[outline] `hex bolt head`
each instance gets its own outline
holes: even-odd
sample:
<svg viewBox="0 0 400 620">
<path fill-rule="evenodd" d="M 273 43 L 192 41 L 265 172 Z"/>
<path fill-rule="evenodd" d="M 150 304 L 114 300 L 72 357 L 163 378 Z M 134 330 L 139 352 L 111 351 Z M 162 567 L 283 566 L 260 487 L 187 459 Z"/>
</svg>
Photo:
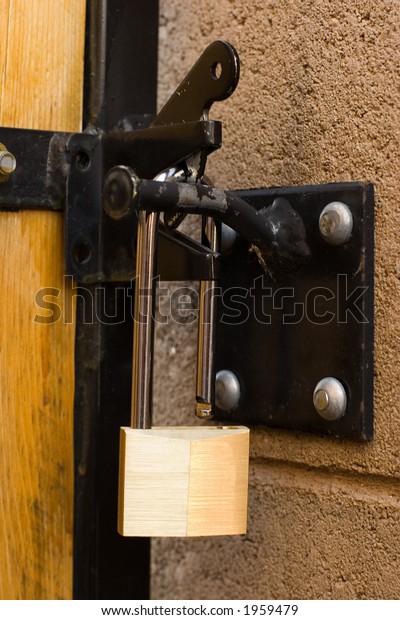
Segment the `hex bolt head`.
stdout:
<svg viewBox="0 0 400 620">
<path fill-rule="evenodd" d="M 353 228 L 353 216 L 348 206 L 341 202 L 335 201 L 326 205 L 320 215 L 319 222 L 319 230 L 324 240 L 331 245 L 341 245 L 349 241 Z"/>
<path fill-rule="evenodd" d="M 220 370 L 216 375 L 216 386 L 215 401 L 218 408 L 224 411 L 232 411 L 237 408 L 240 399 L 241 393 L 239 381 L 236 375 L 231 370 Z"/>
<path fill-rule="evenodd" d="M 319 415 L 326 420 L 330 421 L 334 421 L 339 419 L 345 415 L 347 403 L 347 396 L 344 387 L 340 381 L 333 377 L 327 377 L 318 382 L 318 383 L 314 390 L 313 399 L 314 406 Z"/>
</svg>

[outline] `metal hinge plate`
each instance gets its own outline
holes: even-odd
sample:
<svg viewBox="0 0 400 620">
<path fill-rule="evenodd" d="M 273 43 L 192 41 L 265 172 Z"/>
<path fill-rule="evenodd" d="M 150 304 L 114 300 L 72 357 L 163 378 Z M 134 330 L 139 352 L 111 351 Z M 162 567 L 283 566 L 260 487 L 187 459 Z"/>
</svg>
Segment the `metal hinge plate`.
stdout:
<svg viewBox="0 0 400 620">
<path fill-rule="evenodd" d="M 238 191 L 239 196 L 259 210 L 268 205 L 277 197 L 285 197 L 303 219 L 312 256 L 308 265 L 298 274 L 280 281 L 274 281 L 265 274 L 243 240 L 238 239 L 230 253 L 224 255 L 222 262 L 222 287 L 219 307 L 216 370 L 229 369 L 238 377 L 241 388 L 241 398 L 237 409 L 228 413 L 217 410 L 217 418 L 243 423 L 363 440 L 372 439 L 373 431 L 373 228 L 374 194 L 372 184 L 355 182 L 323 185 Z M 322 209 L 332 201 L 340 201 L 350 208 L 353 218 L 353 229 L 350 240 L 342 245 L 331 246 L 321 237 L 319 219 Z M 313 393 L 318 382 L 324 377 L 335 377 L 345 386 L 347 405 L 343 418 L 328 422 L 320 416 L 313 404 Z"/>
</svg>

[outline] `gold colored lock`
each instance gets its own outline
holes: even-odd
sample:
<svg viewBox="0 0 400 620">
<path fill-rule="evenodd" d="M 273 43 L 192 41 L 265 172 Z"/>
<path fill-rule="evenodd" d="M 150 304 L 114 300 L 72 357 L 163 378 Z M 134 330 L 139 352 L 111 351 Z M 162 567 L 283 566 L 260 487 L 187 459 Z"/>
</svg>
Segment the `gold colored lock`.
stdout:
<svg viewBox="0 0 400 620">
<path fill-rule="evenodd" d="M 201 536 L 242 534 L 246 532 L 249 448 L 249 429 L 242 427 L 162 427 L 146 429 L 121 428 L 121 461 L 119 497 L 119 533 L 126 536 Z"/>
<path fill-rule="evenodd" d="M 136 260 L 136 276 L 131 428 L 121 427 L 118 517 L 118 532 L 124 536 L 201 536 L 242 534 L 246 532 L 247 513 L 249 446 L 249 428 L 239 426 L 181 427 L 151 427 L 152 358 L 154 333 L 153 317 L 154 293 L 154 274 L 158 221 L 158 214 L 139 212 Z"/>
</svg>

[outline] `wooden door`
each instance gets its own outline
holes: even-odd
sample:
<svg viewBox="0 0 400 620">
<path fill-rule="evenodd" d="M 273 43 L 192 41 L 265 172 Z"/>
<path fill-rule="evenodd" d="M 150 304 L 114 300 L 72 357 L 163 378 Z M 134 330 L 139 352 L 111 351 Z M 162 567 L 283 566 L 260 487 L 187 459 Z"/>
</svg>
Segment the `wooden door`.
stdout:
<svg viewBox="0 0 400 620">
<path fill-rule="evenodd" d="M 0 316 L 0 599 L 67 599 L 72 597 L 73 513 L 73 440 L 74 324 L 64 324 L 63 316 L 53 324 L 35 322 L 35 295 L 42 287 L 52 287 L 62 291 L 58 300 L 63 308 L 72 303 L 70 291 L 63 289 L 63 244 L 61 212 L 22 210 L 18 212 L 0 212 L 0 287 L 2 298 Z M 81 130 L 83 65 L 85 22 L 85 0 L 4 0 L 0 8 L 0 126 L 67 131 Z"/>
</svg>

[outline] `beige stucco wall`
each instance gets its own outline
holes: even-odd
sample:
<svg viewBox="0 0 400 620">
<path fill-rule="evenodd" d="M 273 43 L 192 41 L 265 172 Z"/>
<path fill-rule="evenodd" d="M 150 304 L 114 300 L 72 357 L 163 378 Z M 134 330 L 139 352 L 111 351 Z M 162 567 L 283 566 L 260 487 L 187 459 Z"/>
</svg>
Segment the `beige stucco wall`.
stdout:
<svg viewBox="0 0 400 620">
<path fill-rule="evenodd" d="M 234 538 L 154 540 L 153 549 L 152 597 L 161 599 L 298 598 L 400 598 L 400 359 L 399 232 L 400 228 L 399 99 L 400 2 L 396 0 L 246 0 L 199 0 L 191 4 L 176 0 L 161 0 L 159 80 L 161 104 L 209 42 L 220 37 L 234 43 L 241 57 L 241 79 L 236 93 L 227 101 L 213 106 L 212 117 L 224 121 L 224 147 L 210 158 L 207 171 L 217 185 L 227 188 L 298 184 L 350 180 L 372 180 L 376 187 L 376 353 L 375 440 L 364 444 L 273 430 L 254 430 L 251 441 L 251 476 L 248 535 Z M 196 423 L 193 416 L 196 326 L 169 325 L 158 329 L 155 396 L 156 423 Z"/>
</svg>

